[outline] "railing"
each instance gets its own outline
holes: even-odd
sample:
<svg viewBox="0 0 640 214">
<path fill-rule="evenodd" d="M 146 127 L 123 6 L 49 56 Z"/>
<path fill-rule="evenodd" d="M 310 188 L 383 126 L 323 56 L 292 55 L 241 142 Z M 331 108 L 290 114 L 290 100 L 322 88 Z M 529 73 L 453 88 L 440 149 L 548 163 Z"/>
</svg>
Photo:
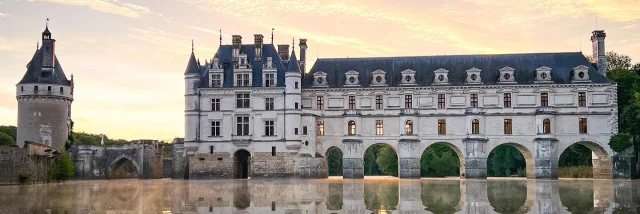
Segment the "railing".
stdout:
<svg viewBox="0 0 640 214">
<path fill-rule="evenodd" d="M 418 110 L 413 108 L 403 108 L 405 109 L 401 109 L 400 114 L 403 115 L 416 115 L 418 114 Z"/>
<path fill-rule="evenodd" d="M 557 113 L 557 111 L 555 107 L 549 106 L 540 106 L 536 108 L 536 114 L 553 114 Z"/>
<path fill-rule="evenodd" d="M 360 109 L 345 109 L 343 115 L 361 115 L 361 113 Z"/>
<path fill-rule="evenodd" d="M 484 113 L 482 108 L 478 107 L 467 107 L 469 108 L 465 108 L 465 114 L 482 114 Z"/>
</svg>

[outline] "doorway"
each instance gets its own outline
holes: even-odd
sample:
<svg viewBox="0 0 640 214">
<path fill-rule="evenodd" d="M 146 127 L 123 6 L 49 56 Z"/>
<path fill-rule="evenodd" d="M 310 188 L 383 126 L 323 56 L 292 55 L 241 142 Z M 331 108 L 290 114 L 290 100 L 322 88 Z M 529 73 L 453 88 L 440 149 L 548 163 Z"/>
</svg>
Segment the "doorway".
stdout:
<svg viewBox="0 0 640 214">
<path fill-rule="evenodd" d="M 235 173 L 235 174 L 234 178 L 239 179 L 245 179 L 249 178 L 250 164 L 250 156 L 251 156 L 249 152 L 245 150 L 239 150 L 234 153 Z"/>
</svg>

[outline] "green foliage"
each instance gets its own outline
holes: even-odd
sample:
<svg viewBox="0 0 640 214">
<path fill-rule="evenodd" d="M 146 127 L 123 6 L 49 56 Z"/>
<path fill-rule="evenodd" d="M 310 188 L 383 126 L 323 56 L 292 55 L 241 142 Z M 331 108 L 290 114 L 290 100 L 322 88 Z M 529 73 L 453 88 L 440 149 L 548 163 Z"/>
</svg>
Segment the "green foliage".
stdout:
<svg viewBox="0 0 640 214">
<path fill-rule="evenodd" d="M 73 144 L 76 145 L 89 145 L 100 146 L 101 144 L 101 135 L 97 134 L 91 134 L 80 132 L 75 132 L 73 133 L 72 134 Z M 121 139 L 111 139 L 106 136 L 104 138 L 104 145 L 107 146 L 116 145 L 120 145 L 129 143 L 128 141 Z"/>
<path fill-rule="evenodd" d="M 378 157 L 376 158 L 376 162 L 378 165 L 381 172 L 386 175 L 396 176 L 397 178 L 398 174 L 398 159 L 397 155 L 391 146 L 387 145 L 383 145 L 380 150 L 379 153 Z"/>
<path fill-rule="evenodd" d="M 487 175 L 493 177 L 509 177 L 517 174 L 518 171 L 526 171 L 526 163 L 524 157 L 515 147 L 507 145 L 501 145 L 497 147 L 489 154 L 487 166 L 488 168 Z"/>
<path fill-rule="evenodd" d="M 4 133 L 10 136 L 14 139 L 17 139 L 17 127 L 15 126 L 0 126 L 0 133 Z"/>
<path fill-rule="evenodd" d="M 621 152 L 632 146 L 633 146 L 633 144 L 631 140 L 631 136 L 628 134 L 620 133 L 611 137 L 609 142 L 609 146 L 616 152 Z"/>
<path fill-rule="evenodd" d="M 382 146 L 383 145 L 375 144 L 377 145 L 373 145 L 370 147 L 365 151 L 364 162 L 364 175 L 383 175 L 383 174 L 380 170 L 376 160 L 378 156 L 379 151 Z"/>
<path fill-rule="evenodd" d="M 329 176 L 342 176 L 343 174 L 343 167 L 342 162 L 343 154 L 341 150 L 337 148 L 330 148 L 327 154 L 328 170 Z"/>
<path fill-rule="evenodd" d="M 1 132 L 0 133 L 0 146 L 10 146 L 15 145 L 16 140 L 9 135 L 5 133 Z"/>
<path fill-rule="evenodd" d="M 459 158 L 453 149 L 446 145 L 439 144 L 435 144 L 428 147 L 423 153 L 421 157 L 420 163 L 421 169 L 421 177 L 438 177 L 455 176 L 459 176 L 460 167 Z"/>
<path fill-rule="evenodd" d="M 592 178 L 593 176 L 593 170 L 592 166 L 575 166 L 573 167 L 562 167 L 558 168 L 558 177 L 563 178 Z"/>
<path fill-rule="evenodd" d="M 24 174 L 19 174 L 18 178 L 20 183 L 23 184 L 27 184 L 30 180 L 32 176 L 32 174 L 28 173 L 22 173 Z"/>
<path fill-rule="evenodd" d="M 587 147 L 583 145 L 579 144 L 573 144 L 563 151 L 564 152 L 560 155 L 559 164 L 560 167 L 565 167 L 586 166 L 592 166 L 592 151 Z"/>
<path fill-rule="evenodd" d="M 634 67 L 633 66 L 631 62 L 631 58 L 627 55 L 621 54 L 611 51 L 606 53 L 607 65 L 607 70 L 622 69 L 630 70 Z"/>
<path fill-rule="evenodd" d="M 493 209 L 496 213 L 519 213 L 524 205 L 527 198 L 527 189 L 526 182 L 520 181 L 488 181 L 487 184 L 487 197 L 490 204 Z"/>
<path fill-rule="evenodd" d="M 50 180 L 63 181 L 67 180 L 73 176 L 75 172 L 73 162 L 68 152 L 64 151 L 62 151 L 59 157 L 56 159 L 54 164 L 52 168 L 49 173 L 49 176 Z"/>
<path fill-rule="evenodd" d="M 433 213 L 444 214 L 452 214 L 458 212 L 457 207 L 461 197 L 460 185 L 460 181 L 446 181 L 442 182 L 435 183 L 427 182 L 423 182 L 421 185 L 421 199 L 422 203 L 425 207 L 425 210 L 429 211 Z"/>
</svg>

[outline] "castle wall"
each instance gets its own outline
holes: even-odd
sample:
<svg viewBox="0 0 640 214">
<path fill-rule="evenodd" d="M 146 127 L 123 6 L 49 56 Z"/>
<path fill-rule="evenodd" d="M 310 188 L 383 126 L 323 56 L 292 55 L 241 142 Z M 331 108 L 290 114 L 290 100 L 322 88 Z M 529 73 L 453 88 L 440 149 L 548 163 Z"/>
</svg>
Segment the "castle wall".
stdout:
<svg viewBox="0 0 640 214">
<path fill-rule="evenodd" d="M 118 165 L 120 161 L 130 161 L 138 172 L 141 179 L 158 179 L 163 177 L 163 160 L 162 145 L 142 144 L 128 144 L 121 146 L 115 146 L 105 147 L 81 145 L 79 146 L 73 146 L 70 150 L 75 166 L 75 179 L 105 179 L 109 177 L 110 170 L 114 169 Z"/>
<path fill-rule="evenodd" d="M 56 148 L 63 148 L 67 140 L 69 131 L 68 118 L 70 104 L 67 100 L 59 99 L 33 98 L 20 98 L 18 102 L 18 114 L 17 137 L 17 145 L 23 148 L 26 141 L 42 144 Z"/>
<path fill-rule="evenodd" d="M 7 147 L 0 146 L 0 184 L 13 184 L 20 183 L 20 176 L 30 176 L 28 182 L 47 182 L 48 173 L 53 167 L 55 159 L 52 155 L 47 155 L 44 151 L 47 147 L 35 144 L 28 144 L 27 148 Z"/>
</svg>

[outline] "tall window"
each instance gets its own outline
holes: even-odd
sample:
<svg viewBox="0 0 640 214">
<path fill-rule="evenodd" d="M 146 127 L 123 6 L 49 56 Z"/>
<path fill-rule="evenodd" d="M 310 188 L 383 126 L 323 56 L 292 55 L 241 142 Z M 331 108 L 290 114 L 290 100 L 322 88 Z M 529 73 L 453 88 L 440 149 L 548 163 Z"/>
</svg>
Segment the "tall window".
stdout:
<svg viewBox="0 0 640 214">
<path fill-rule="evenodd" d="M 405 134 L 408 135 L 413 135 L 413 124 L 412 120 L 407 120 L 405 123 Z"/>
<path fill-rule="evenodd" d="M 349 96 L 348 101 L 349 109 L 354 109 L 356 108 L 355 97 L 356 96 Z"/>
<path fill-rule="evenodd" d="M 269 74 L 265 74 L 265 87 L 274 87 L 275 85 L 275 74 L 271 73 Z"/>
<path fill-rule="evenodd" d="M 237 94 L 237 108 L 249 108 L 250 106 L 250 95 L 249 93 L 245 93 L 243 94 Z"/>
<path fill-rule="evenodd" d="M 445 94 L 438 94 L 438 108 L 443 109 L 446 107 L 445 98 Z"/>
<path fill-rule="evenodd" d="M 541 93 L 541 106 L 545 107 L 548 106 L 548 93 L 544 92 L 546 93 Z"/>
<path fill-rule="evenodd" d="M 504 104 L 504 108 L 511 108 L 511 93 L 504 93 L 504 98 L 503 96 Z"/>
<path fill-rule="evenodd" d="M 249 135 L 249 117 L 247 116 L 238 116 L 236 122 L 237 127 L 236 128 L 236 135 L 245 136 Z"/>
<path fill-rule="evenodd" d="M 383 135 L 384 131 L 383 133 L 383 120 L 376 120 L 376 135 Z"/>
<path fill-rule="evenodd" d="M 212 111 L 220 111 L 220 100 L 219 98 L 216 98 L 212 99 Z"/>
<path fill-rule="evenodd" d="M 299 87 L 299 82 L 295 82 L 295 89 L 298 89 Z"/>
<path fill-rule="evenodd" d="M 320 110 L 324 109 L 324 97 L 322 96 L 317 96 L 317 101 L 316 108 Z"/>
<path fill-rule="evenodd" d="M 376 98 L 376 109 L 383 109 L 383 96 L 381 95 L 377 95 Z"/>
<path fill-rule="evenodd" d="M 222 85 L 222 81 L 221 74 L 212 74 L 211 77 L 211 83 L 212 87 L 221 87 Z"/>
<path fill-rule="evenodd" d="M 220 136 L 221 132 L 220 127 L 220 121 L 212 121 L 211 124 L 211 136 Z"/>
<path fill-rule="evenodd" d="M 443 135 L 447 134 L 446 133 L 446 120 L 442 119 L 439 119 L 438 122 L 438 134 Z"/>
<path fill-rule="evenodd" d="M 405 95 L 405 108 L 412 108 L 412 95 Z"/>
<path fill-rule="evenodd" d="M 356 123 L 353 121 L 349 121 L 348 124 L 348 135 L 355 135 L 356 133 Z"/>
<path fill-rule="evenodd" d="M 307 135 L 308 133 L 308 131 L 307 126 L 303 126 L 303 130 L 302 133 L 303 135 Z"/>
<path fill-rule="evenodd" d="M 470 95 L 471 103 L 471 107 L 478 107 L 478 94 L 472 94 Z"/>
<path fill-rule="evenodd" d="M 324 122 L 322 121 L 317 121 L 316 128 L 316 133 L 319 137 L 320 136 L 324 135 Z"/>
<path fill-rule="evenodd" d="M 512 134 L 512 119 L 504 119 L 504 134 Z"/>
<path fill-rule="evenodd" d="M 274 121 L 270 120 L 269 121 L 265 121 L 265 136 L 275 136 L 275 125 Z"/>
<path fill-rule="evenodd" d="M 274 98 L 265 98 L 265 110 L 274 110 Z"/>
<path fill-rule="evenodd" d="M 478 119 L 474 119 L 473 121 L 472 119 L 472 134 L 479 134 L 480 130 L 480 126 L 479 121 Z"/>
<path fill-rule="evenodd" d="M 588 133 L 587 126 L 587 118 L 579 118 L 579 133 Z"/>
<path fill-rule="evenodd" d="M 551 126 L 550 119 L 544 119 L 543 122 L 543 133 L 546 134 L 552 133 L 551 132 Z"/>
<path fill-rule="evenodd" d="M 586 107 L 586 93 L 584 92 L 580 92 L 579 91 L 578 96 L 579 107 Z"/>
<path fill-rule="evenodd" d="M 236 74 L 236 86 L 250 86 L 249 74 Z"/>
</svg>

